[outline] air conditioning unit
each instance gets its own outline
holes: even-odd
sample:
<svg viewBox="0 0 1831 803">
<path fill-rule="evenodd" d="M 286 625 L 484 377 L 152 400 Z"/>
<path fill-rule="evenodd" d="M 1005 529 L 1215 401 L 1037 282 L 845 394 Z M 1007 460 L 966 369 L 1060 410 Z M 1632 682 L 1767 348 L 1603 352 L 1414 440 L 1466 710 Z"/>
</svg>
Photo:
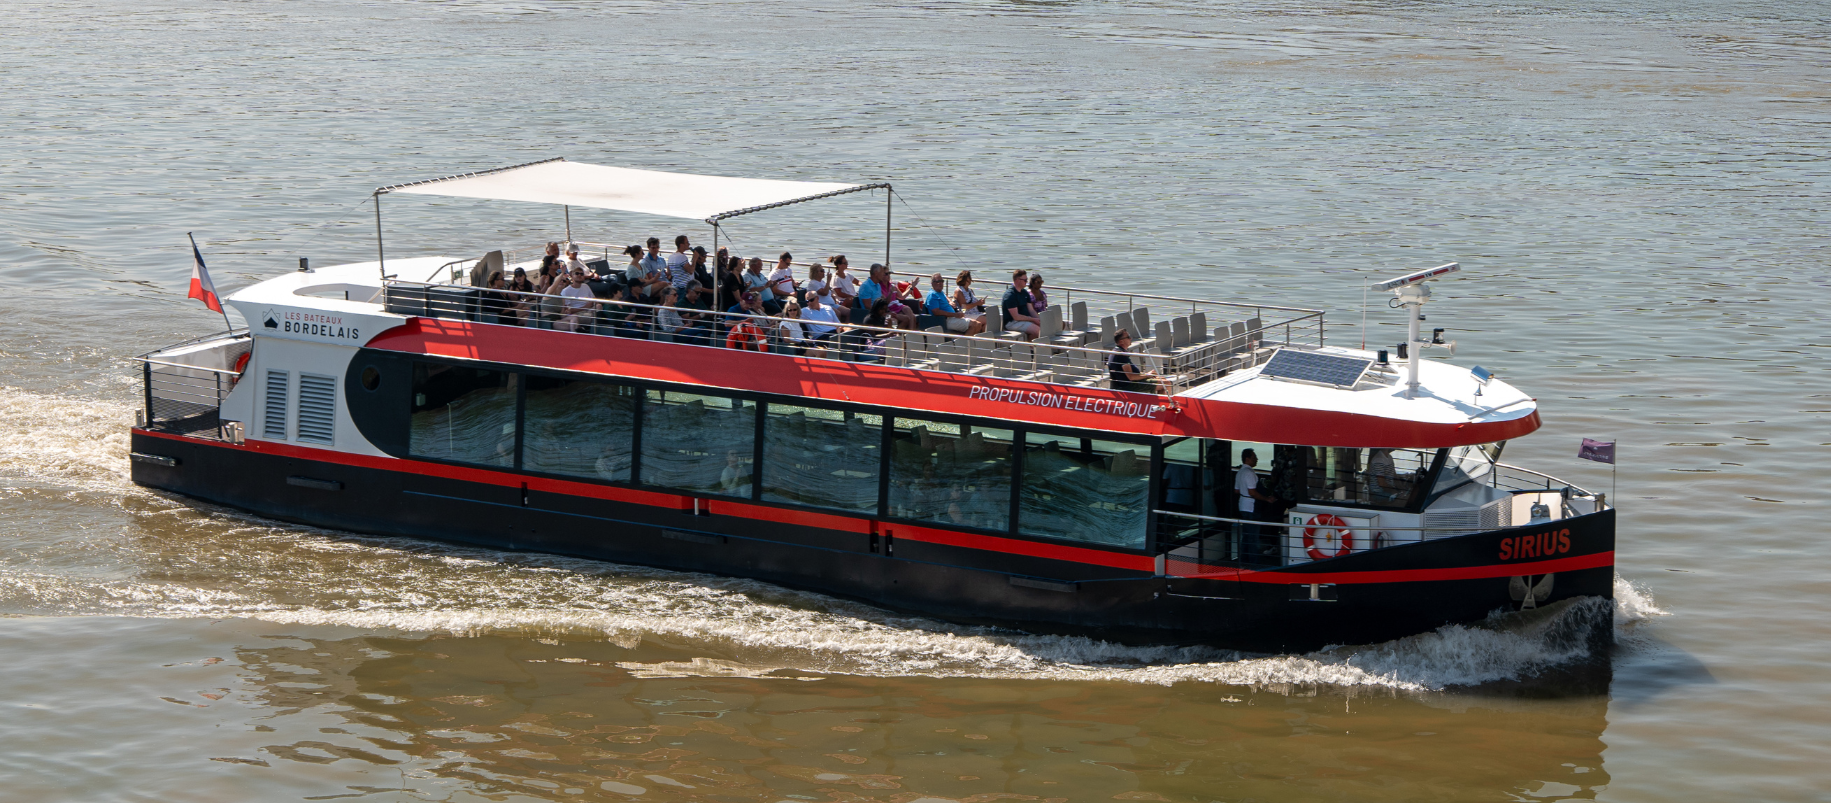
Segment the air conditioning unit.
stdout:
<svg viewBox="0 0 1831 803">
<path fill-rule="evenodd" d="M 1422 514 L 1421 524 L 1425 529 L 1422 537 L 1429 539 L 1458 536 L 1504 529 L 1512 526 L 1512 500 L 1510 495 L 1479 505 L 1457 504 L 1457 500 L 1443 500 Z"/>
</svg>

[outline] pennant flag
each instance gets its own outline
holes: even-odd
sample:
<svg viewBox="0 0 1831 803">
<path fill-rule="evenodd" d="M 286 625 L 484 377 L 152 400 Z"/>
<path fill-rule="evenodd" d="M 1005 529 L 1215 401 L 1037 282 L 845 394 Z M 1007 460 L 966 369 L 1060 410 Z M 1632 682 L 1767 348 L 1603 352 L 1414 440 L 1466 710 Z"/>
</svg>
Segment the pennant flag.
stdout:
<svg viewBox="0 0 1831 803">
<path fill-rule="evenodd" d="M 1615 464 L 1615 459 L 1616 441 L 1602 441 L 1585 438 L 1582 441 L 1578 457 L 1584 459 L 1610 464 Z"/>
<path fill-rule="evenodd" d="M 202 300 L 209 309 L 222 313 L 223 308 L 215 290 L 200 252 L 193 240 L 194 265 L 187 297 Z"/>
</svg>

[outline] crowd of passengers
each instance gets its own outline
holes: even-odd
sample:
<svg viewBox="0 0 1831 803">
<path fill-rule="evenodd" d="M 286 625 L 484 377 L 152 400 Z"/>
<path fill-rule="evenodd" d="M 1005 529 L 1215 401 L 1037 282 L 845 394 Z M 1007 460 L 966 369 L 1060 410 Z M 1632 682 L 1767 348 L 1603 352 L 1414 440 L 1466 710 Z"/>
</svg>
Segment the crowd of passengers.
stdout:
<svg viewBox="0 0 1831 803">
<path fill-rule="evenodd" d="M 680 234 L 671 253 L 662 254 L 660 238 L 648 237 L 645 246 L 631 245 L 621 253 L 630 261 L 621 271 L 600 260 L 592 267 L 580 259 L 578 245 L 550 242 L 534 276 L 518 266 L 507 276 L 497 273 L 487 278 L 485 309 L 506 325 L 533 326 L 543 318 L 541 294 L 560 298 L 550 325 L 563 331 L 601 331 L 622 336 L 758 351 L 779 351 L 801 356 L 838 356 L 857 361 L 881 362 L 890 330 L 916 330 L 920 315 L 952 335 L 976 336 L 985 332 L 989 298 L 978 295 L 971 270 L 958 273 L 950 297 L 942 273 L 930 275 L 926 294 L 915 283 L 895 280 L 885 265 L 872 263 L 863 279 L 853 276 L 846 256 L 836 254 L 810 266 L 804 278 L 797 278 L 791 253 L 782 251 L 767 274 L 762 257 L 745 258 L 720 247 L 715 256 Z M 1042 275 L 1018 268 L 999 300 L 1004 330 L 1034 341 L 1041 333 L 1041 317 L 1050 304 Z M 1163 381 L 1134 362 L 1129 352 L 1130 333 L 1120 329 L 1106 364 L 1114 389 L 1167 394 Z"/>
</svg>

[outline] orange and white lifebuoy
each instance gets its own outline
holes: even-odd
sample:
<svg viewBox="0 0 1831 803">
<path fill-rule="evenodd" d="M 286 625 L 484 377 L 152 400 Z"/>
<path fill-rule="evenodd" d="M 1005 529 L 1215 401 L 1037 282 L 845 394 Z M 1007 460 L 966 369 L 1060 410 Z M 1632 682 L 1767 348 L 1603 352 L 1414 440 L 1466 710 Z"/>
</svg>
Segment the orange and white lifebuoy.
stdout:
<svg viewBox="0 0 1831 803">
<path fill-rule="evenodd" d="M 250 361 L 252 351 L 244 353 L 237 358 L 232 369 L 233 375 L 230 379 L 230 388 L 234 388 L 238 384 Z"/>
<path fill-rule="evenodd" d="M 765 334 L 760 327 L 749 321 L 744 321 L 732 329 L 728 335 L 726 343 L 727 348 L 743 350 L 760 351 L 768 351 Z"/>
<path fill-rule="evenodd" d="M 1351 553 L 1353 533 L 1348 529 L 1345 521 L 1336 515 L 1324 513 L 1313 516 L 1308 520 L 1304 532 L 1303 543 L 1309 557 L 1314 560 L 1345 556 Z M 1339 548 L 1332 554 L 1327 552 L 1326 547 L 1339 541 Z M 1319 529 L 1323 533 L 1318 536 Z M 1319 540 L 1323 546 L 1318 546 Z"/>
</svg>

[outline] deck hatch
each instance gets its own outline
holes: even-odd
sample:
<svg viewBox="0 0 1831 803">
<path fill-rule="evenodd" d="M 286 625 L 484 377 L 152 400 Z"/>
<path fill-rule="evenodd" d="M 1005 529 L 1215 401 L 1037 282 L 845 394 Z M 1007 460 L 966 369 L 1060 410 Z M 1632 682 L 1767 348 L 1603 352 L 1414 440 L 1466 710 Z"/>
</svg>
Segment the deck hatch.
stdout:
<svg viewBox="0 0 1831 803">
<path fill-rule="evenodd" d="M 271 440 L 286 440 L 288 431 L 287 400 L 289 395 L 290 375 L 287 371 L 268 370 L 266 377 L 266 389 L 263 410 L 262 437 Z"/>
<path fill-rule="evenodd" d="M 297 422 L 297 439 L 302 442 L 331 445 L 333 441 L 336 397 L 336 380 L 331 377 L 301 373 L 299 379 Z"/>
<path fill-rule="evenodd" d="M 1287 349 L 1279 349 L 1261 371 L 1262 376 L 1333 387 L 1351 388 L 1357 383 L 1372 364 L 1370 360 Z"/>
</svg>

